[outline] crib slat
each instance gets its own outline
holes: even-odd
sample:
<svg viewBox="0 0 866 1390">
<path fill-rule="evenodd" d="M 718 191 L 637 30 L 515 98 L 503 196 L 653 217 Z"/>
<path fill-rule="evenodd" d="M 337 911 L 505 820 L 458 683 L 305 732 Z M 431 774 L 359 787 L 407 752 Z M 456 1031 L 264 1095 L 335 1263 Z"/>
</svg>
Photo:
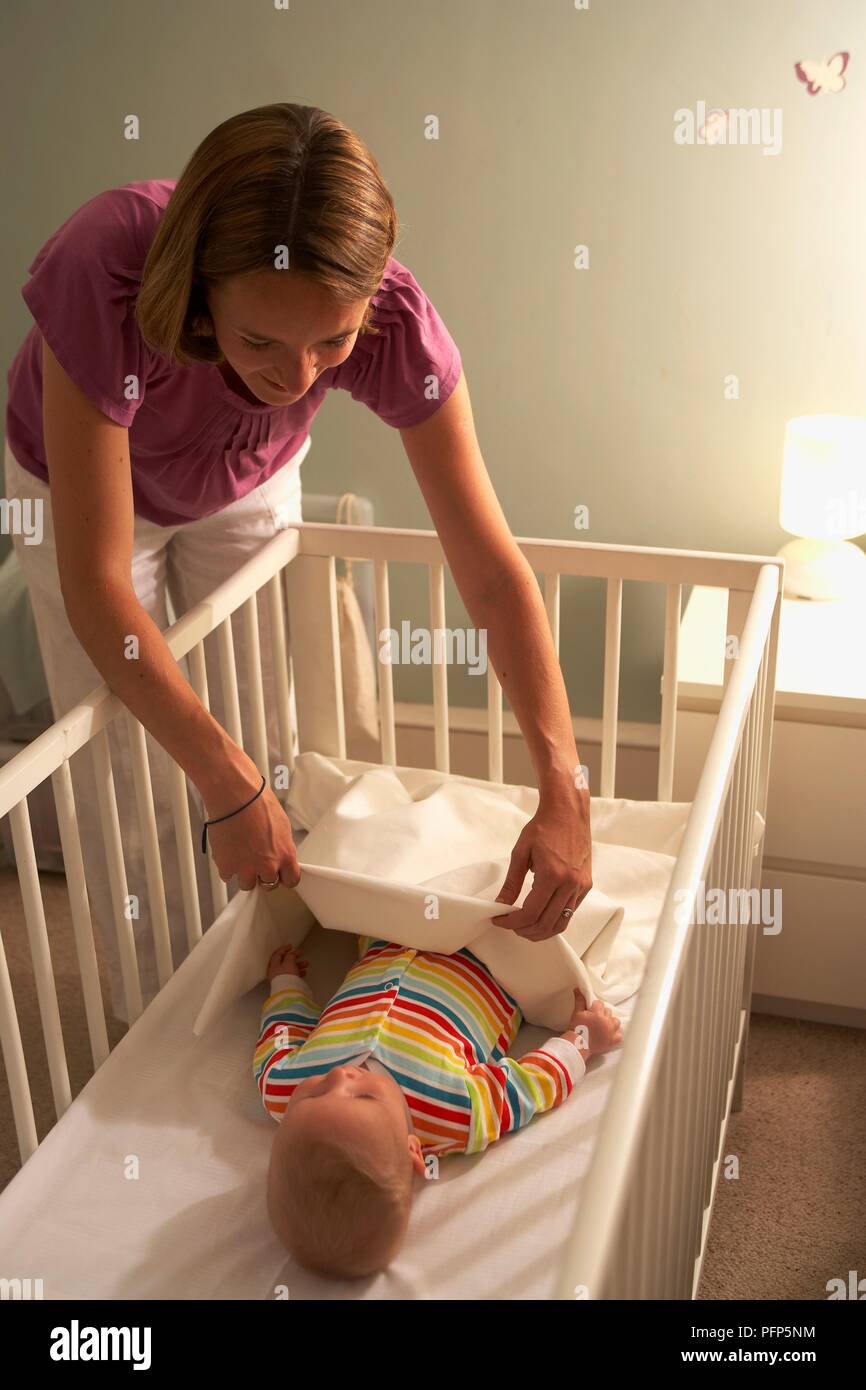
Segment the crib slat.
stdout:
<svg viewBox="0 0 866 1390">
<path fill-rule="evenodd" d="M 700 1164 L 704 1146 L 704 1099 L 706 1091 L 707 1060 L 709 1049 L 706 1025 L 710 964 L 707 930 L 696 922 L 690 929 L 695 960 L 694 972 L 693 1019 L 691 1034 L 693 1062 L 690 1071 L 691 1087 L 689 1093 L 689 1141 L 687 1151 L 687 1224 L 686 1275 L 690 1298 L 699 1247 L 703 1216 L 703 1175 Z"/>
<path fill-rule="evenodd" d="M 609 1296 L 626 1299 L 636 1296 L 634 1292 L 636 1286 L 635 1272 L 639 1264 L 641 1210 L 638 1204 L 638 1192 L 639 1186 L 636 1181 L 631 1187 L 625 1202 L 624 1214 L 618 1237 L 614 1243 L 612 1278 L 612 1287 Z M 592 1297 L 603 1296 L 600 1291 Z"/>
<path fill-rule="evenodd" d="M 658 1122 L 658 1112 L 648 1114 L 645 1133 L 639 1150 L 641 1175 L 642 1211 L 639 1258 L 637 1270 L 637 1286 L 632 1296 L 638 1299 L 644 1299 L 654 1284 L 658 1254 L 658 1233 L 660 1212 L 659 1183 L 661 1168 L 661 1156 L 662 1126 Z M 663 1058 L 659 1065 L 659 1076 L 662 1076 Z"/>
<path fill-rule="evenodd" d="M 431 655 L 433 688 L 435 765 L 436 769 L 445 772 L 450 771 L 450 756 L 448 728 L 447 652 L 445 638 L 444 565 L 432 563 L 428 568 L 430 627 L 433 647 Z M 437 633 L 441 634 L 437 642 Z M 437 652 L 441 659 L 437 661 Z"/>
<path fill-rule="evenodd" d="M 744 728 L 741 734 L 729 790 L 729 833 L 725 848 L 723 879 L 725 889 L 726 925 L 721 928 L 723 949 L 721 995 L 720 1054 L 716 1107 L 720 1120 L 725 1111 L 734 1041 L 734 1004 L 735 986 L 734 975 L 739 948 L 739 927 L 729 919 L 740 910 L 739 900 L 734 899 L 733 892 L 739 885 L 737 868 L 740 840 L 744 827 L 742 796 L 745 762 L 746 733 Z"/>
<path fill-rule="evenodd" d="M 488 781 L 499 783 L 504 781 L 503 762 L 503 711 L 502 690 L 492 663 L 488 661 L 487 680 L 488 740 Z"/>
<path fill-rule="evenodd" d="M 143 1007 L 132 923 L 126 914 L 127 884 L 107 729 L 103 728 L 92 738 L 90 745 L 94 766 L 98 807 L 106 858 L 127 1013 L 130 1026 L 140 1015 Z"/>
<path fill-rule="evenodd" d="M 608 798 L 615 796 L 615 791 L 621 634 L 622 579 L 608 579 L 606 587 L 606 624 L 605 639 L 602 750 L 600 796 Z"/>
<path fill-rule="evenodd" d="M 678 1109 L 682 1121 L 681 1146 L 681 1169 L 677 1187 L 682 1194 L 679 1206 L 679 1222 L 677 1234 L 676 1269 L 677 1298 L 691 1299 L 694 1271 L 696 1222 L 695 1199 L 697 1184 L 694 1162 L 698 1065 L 698 1040 L 700 1024 L 698 1009 L 698 939 L 694 927 L 690 925 L 686 942 L 680 1002 L 682 1025 L 680 1033 L 680 1070 L 677 1080 Z"/>
<path fill-rule="evenodd" d="M 655 1122 L 660 1131 L 659 1144 L 659 1163 L 656 1188 L 658 1216 L 656 1224 L 655 1269 L 648 1291 L 658 1291 L 656 1296 L 672 1299 L 672 1276 L 673 1266 L 672 1251 L 674 1240 L 672 1227 L 674 1208 L 671 1185 L 675 1163 L 674 1093 L 674 1037 L 676 1004 L 668 1003 L 673 1016 L 669 1018 L 668 1036 L 662 1054 L 659 1091 L 660 1113 Z"/>
<path fill-rule="evenodd" d="M 46 924 L 27 801 L 25 796 L 9 812 L 14 852 L 24 910 L 24 914 L 55 1111 L 59 1119 L 71 1103 L 71 1093 Z"/>
<path fill-rule="evenodd" d="M 90 909 L 86 887 L 86 879 L 75 810 L 73 785 L 67 760 L 51 775 L 76 949 L 79 976 L 81 981 L 93 1066 L 96 1070 L 109 1054 L 109 1047 Z"/>
<path fill-rule="evenodd" d="M 718 947 L 717 986 L 715 1034 L 716 1040 L 716 1067 L 714 1072 L 711 1105 L 714 1114 L 719 1118 L 722 1110 L 727 1059 L 725 1054 L 727 986 L 730 964 L 731 929 L 728 922 L 730 902 L 732 848 L 735 834 L 736 796 L 736 772 L 739 754 L 735 754 L 732 773 L 725 796 L 725 806 L 720 837 L 718 876 L 713 885 L 721 889 L 723 896 L 723 921 L 712 928 Z M 712 1193 L 712 1178 L 708 1176 L 708 1200 Z"/>
<path fill-rule="evenodd" d="M 680 625 L 681 585 L 668 585 L 666 591 L 665 627 L 662 688 L 660 750 L 657 798 L 660 802 L 672 800 L 676 724 L 678 645 Z"/>
<path fill-rule="evenodd" d="M 300 750 L 312 749 L 326 756 L 346 759 L 346 745 L 335 562 L 333 557 L 298 555 L 284 570 L 288 605 L 290 650 L 296 695 Z"/>
<path fill-rule="evenodd" d="M 560 575 L 556 573 L 545 573 L 544 594 L 546 610 L 557 659 L 560 655 Z"/>
<path fill-rule="evenodd" d="M 749 888 L 756 887 L 760 893 L 762 873 L 763 841 L 759 842 L 755 851 L 756 834 L 755 815 L 758 808 L 765 688 L 768 654 L 765 648 L 753 698 L 753 716 L 752 735 L 749 756 L 749 848 L 747 868 L 744 877 Z M 754 963 L 759 927 L 758 923 L 750 923 L 744 932 L 742 972 L 740 982 L 740 1012 L 744 1014 L 741 1048 L 732 1106 L 735 1111 L 742 1109 L 745 1067 L 750 1021 L 751 998 Z"/>
<path fill-rule="evenodd" d="M 216 633 L 222 690 L 226 720 L 226 729 L 232 739 L 239 747 L 243 747 L 243 736 L 237 679 L 237 670 L 235 660 L 232 620 L 229 616 L 217 626 Z"/>
<path fill-rule="evenodd" d="M 151 924 L 159 984 L 160 989 L 172 977 L 173 967 L 164 884 L 161 865 L 158 836 L 144 727 L 127 709 L 125 715 L 129 737 L 133 780 L 141 834 Z"/>
<path fill-rule="evenodd" d="M 273 780 L 273 771 L 269 766 L 267 728 L 262 673 L 260 637 L 258 619 L 257 596 L 253 594 L 242 606 L 242 618 L 245 642 L 247 686 L 249 695 L 249 712 L 252 723 L 252 738 L 253 756 L 258 767 L 271 785 Z"/>
<path fill-rule="evenodd" d="M 674 1036 L 675 1004 L 669 1003 L 672 1014 L 669 1020 L 669 1030 L 661 1064 L 661 1093 L 663 1097 L 660 1145 L 660 1164 L 658 1178 L 658 1199 L 659 1219 L 657 1229 L 657 1268 L 650 1289 L 658 1291 L 657 1297 L 675 1298 L 672 1287 L 673 1273 L 674 1220 L 676 1211 L 672 1182 L 676 1153 L 676 1137 L 674 1123 L 674 1071 L 675 1067 Z"/>
<path fill-rule="evenodd" d="M 199 642 L 191 650 L 189 654 L 190 683 L 203 706 L 210 711 L 206 661 L 203 643 Z M 226 884 L 221 878 L 208 846 L 207 853 L 207 862 L 214 917 L 218 917 L 227 904 L 228 900 Z"/>
<path fill-rule="evenodd" d="M 703 1194 L 703 1209 L 707 1207 L 711 1197 L 712 1185 L 711 1160 L 717 1140 L 717 1132 L 715 1098 L 717 1091 L 719 1060 L 719 1003 L 721 958 L 720 941 L 720 930 L 718 926 L 705 923 L 700 929 L 708 934 L 710 970 L 710 996 L 706 1018 L 709 1047 L 708 1067 L 704 1105 L 704 1143 L 701 1165 L 701 1173 L 704 1179 Z M 723 841 L 725 811 L 719 831 L 712 861 L 712 871 L 707 883 L 709 888 L 719 886 L 721 878 L 721 845 Z"/>
<path fill-rule="evenodd" d="M 669 1145 L 664 1171 L 666 1217 L 663 1232 L 665 1243 L 665 1296 L 673 1299 L 686 1297 L 682 1288 L 679 1258 L 680 1224 L 683 1218 L 681 1201 L 684 1183 L 685 1129 L 682 1102 L 686 1063 L 684 1045 L 687 1005 L 686 995 L 687 979 L 686 963 L 684 959 L 681 968 L 680 978 L 670 1005 L 671 1015 L 668 1048 L 670 1054 L 669 1091 L 666 1104 Z"/>
<path fill-rule="evenodd" d="M 753 789 L 754 737 L 757 720 L 755 693 L 754 691 L 748 709 L 742 756 L 741 796 L 742 800 L 737 860 L 735 866 L 735 883 L 739 890 L 749 892 L 752 882 L 752 847 L 754 835 L 754 802 Z M 750 898 L 742 902 L 748 901 L 748 920 L 741 920 L 747 915 L 744 909 L 737 924 L 735 960 L 731 989 L 730 1009 L 732 1016 L 732 1029 L 731 1050 L 735 1048 L 740 1029 L 743 1004 L 743 982 L 749 933 L 754 929 Z M 731 1107 L 736 1103 L 736 1085 Z M 757 914 L 760 921 L 760 909 Z"/>
<path fill-rule="evenodd" d="M 276 574 L 268 582 L 269 623 L 273 664 L 276 707 L 279 731 L 281 755 L 290 775 L 294 769 L 294 747 L 291 717 L 291 702 L 290 677 L 280 576 Z"/>
<path fill-rule="evenodd" d="M 379 700 L 382 763 L 387 765 L 396 766 L 396 745 L 393 678 L 393 669 L 390 661 L 383 661 L 381 644 L 391 627 L 388 564 L 385 559 L 375 558 L 374 563 L 375 595 L 374 604 L 377 650 L 376 659 Z"/>
<path fill-rule="evenodd" d="M 707 1198 L 707 1160 L 710 1149 L 712 1120 L 710 1098 L 714 1074 L 715 1042 L 713 1024 L 713 1011 L 716 992 L 717 933 L 714 928 L 700 921 L 697 912 L 695 929 L 702 935 L 704 947 L 703 966 L 704 974 L 701 1015 L 701 1038 L 702 1072 L 698 1109 L 700 1117 L 700 1146 L 696 1162 L 699 1182 L 698 1206 L 700 1219 L 702 1220 Z M 717 881 L 718 837 L 709 858 L 704 882 L 706 890 Z"/>
<path fill-rule="evenodd" d="M 729 588 L 726 612 L 726 649 L 723 679 L 723 689 L 726 690 L 737 660 L 745 622 L 753 594 L 752 590 Z M 728 642 L 732 643 L 730 653 L 727 649 Z"/>
<path fill-rule="evenodd" d="M 745 794 L 751 704 L 750 703 L 736 759 L 732 787 L 733 812 L 732 821 L 733 830 L 729 854 L 728 881 L 729 888 L 728 897 L 732 910 L 728 916 L 736 915 L 736 920 L 726 928 L 728 947 L 723 999 L 724 1007 L 724 1032 L 723 1037 L 724 1079 L 720 1105 L 725 1105 L 739 1014 L 739 999 L 741 983 L 737 978 L 742 932 L 740 917 L 749 909 L 740 897 L 744 864 L 743 843 L 749 836 L 746 823 L 747 813 Z"/>
<path fill-rule="evenodd" d="M 169 764 L 168 777 L 170 797 L 178 856 L 187 943 L 190 949 L 201 939 L 202 930 L 198 890 L 194 864 L 192 832 L 190 822 L 186 780 L 182 768 L 172 759 Z"/>
<path fill-rule="evenodd" d="M 26 1066 L 26 1062 L 4 945 L 0 935 L 0 1045 L 7 1078 L 10 1100 L 22 1164 L 33 1154 L 39 1145 Z"/>
</svg>

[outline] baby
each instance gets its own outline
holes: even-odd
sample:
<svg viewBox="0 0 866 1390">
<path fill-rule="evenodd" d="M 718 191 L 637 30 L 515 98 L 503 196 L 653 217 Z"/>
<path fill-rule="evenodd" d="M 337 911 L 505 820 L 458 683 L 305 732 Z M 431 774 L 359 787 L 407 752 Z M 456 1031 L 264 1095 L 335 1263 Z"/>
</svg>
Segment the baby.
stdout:
<svg viewBox="0 0 866 1390">
<path fill-rule="evenodd" d="M 359 958 L 327 1005 L 320 1008 L 305 981 L 307 961 L 289 946 L 274 952 L 267 969 L 271 990 L 263 1006 L 260 1034 L 254 1055 L 254 1072 L 265 1107 L 279 1125 L 272 1147 L 267 1186 L 267 1208 L 274 1231 L 299 1264 L 315 1272 L 341 1278 L 363 1277 L 385 1269 L 400 1248 L 409 1222 L 415 1176 L 426 1177 L 429 1157 L 458 1152 L 472 1154 L 566 1100 L 584 1074 L 587 1058 L 618 1046 L 622 1037 L 619 1020 L 600 999 L 589 1008 L 578 989 L 568 1030 L 517 1059 L 506 1055 L 523 1019 L 521 1009 L 480 960 L 465 948 L 452 955 L 412 949 L 368 936 L 359 938 Z"/>
</svg>

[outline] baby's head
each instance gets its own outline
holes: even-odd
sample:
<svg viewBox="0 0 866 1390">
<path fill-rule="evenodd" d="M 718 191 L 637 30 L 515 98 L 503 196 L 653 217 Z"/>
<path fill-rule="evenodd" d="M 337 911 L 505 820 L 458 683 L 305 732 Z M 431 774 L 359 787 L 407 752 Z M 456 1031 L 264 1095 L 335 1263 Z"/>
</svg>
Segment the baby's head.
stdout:
<svg viewBox="0 0 866 1390">
<path fill-rule="evenodd" d="M 387 1072 L 339 1065 L 323 1076 L 309 1077 L 295 1088 L 275 1135 L 268 1174 L 267 1205 L 272 1226 L 289 1252 L 307 1269 L 333 1277 L 352 1278 L 372 1274 L 386 1267 L 401 1246 L 411 1211 L 414 1173 L 425 1174 L 424 1159 L 401 1088 Z"/>
</svg>

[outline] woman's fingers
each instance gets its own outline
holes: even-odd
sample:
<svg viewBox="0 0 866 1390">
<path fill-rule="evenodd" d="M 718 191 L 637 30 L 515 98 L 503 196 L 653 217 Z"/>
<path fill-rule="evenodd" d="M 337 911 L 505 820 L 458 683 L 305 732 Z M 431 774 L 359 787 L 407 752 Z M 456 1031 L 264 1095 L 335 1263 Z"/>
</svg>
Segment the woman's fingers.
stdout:
<svg viewBox="0 0 866 1390">
<path fill-rule="evenodd" d="M 503 920 L 503 924 L 522 938 L 535 941 L 547 939 L 566 930 L 571 919 L 562 915 L 565 908 L 570 908 L 573 916 L 583 896 L 569 882 L 554 888 L 549 882 L 536 875 L 535 882 L 520 911 Z"/>
<path fill-rule="evenodd" d="M 298 883 L 300 879 L 300 872 L 296 857 L 292 860 L 284 861 L 280 869 L 279 874 L 280 884 L 288 888 L 294 888 Z"/>
<path fill-rule="evenodd" d="M 549 894 L 545 894 L 537 876 L 533 886 L 519 911 L 500 918 L 495 917 L 491 919 L 494 924 L 503 926 L 522 935 L 523 930 L 535 924 L 536 920 L 548 901 Z"/>
</svg>

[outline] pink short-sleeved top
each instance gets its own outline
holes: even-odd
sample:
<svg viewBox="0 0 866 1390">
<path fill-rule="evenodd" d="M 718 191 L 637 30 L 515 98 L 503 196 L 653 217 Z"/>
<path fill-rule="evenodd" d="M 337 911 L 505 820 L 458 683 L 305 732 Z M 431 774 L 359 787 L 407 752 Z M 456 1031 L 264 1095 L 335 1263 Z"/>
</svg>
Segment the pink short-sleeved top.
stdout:
<svg viewBox="0 0 866 1390">
<path fill-rule="evenodd" d="M 285 406 L 249 402 L 228 385 L 216 363 L 182 365 L 150 348 L 140 333 L 133 313 L 147 251 L 175 185 L 171 179 L 133 183 L 101 193 L 81 206 L 40 249 L 21 292 L 35 321 L 9 369 L 6 432 L 12 453 L 25 469 L 48 482 L 42 425 L 42 375 L 41 334 L 75 385 L 105 416 L 128 428 L 135 513 L 161 526 L 182 523 L 216 513 L 272 476 L 299 451 L 329 388 L 345 390 L 395 429 L 423 422 L 449 397 L 461 374 L 461 356 L 442 319 L 409 270 L 392 257 L 388 260 L 383 280 L 371 303 L 378 334 L 359 334 L 347 360 L 322 372 L 301 399 Z"/>
</svg>

